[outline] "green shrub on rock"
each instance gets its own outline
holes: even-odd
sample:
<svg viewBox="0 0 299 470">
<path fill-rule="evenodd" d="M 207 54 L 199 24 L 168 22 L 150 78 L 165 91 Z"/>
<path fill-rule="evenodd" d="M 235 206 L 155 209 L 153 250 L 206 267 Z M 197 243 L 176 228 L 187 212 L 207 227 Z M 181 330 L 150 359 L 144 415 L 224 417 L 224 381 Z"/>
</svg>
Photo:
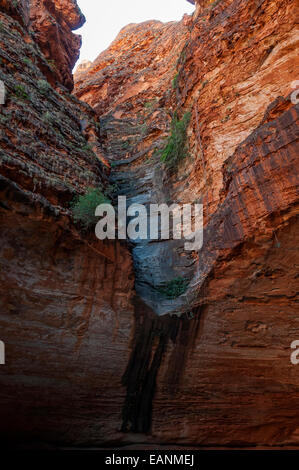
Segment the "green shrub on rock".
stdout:
<svg viewBox="0 0 299 470">
<path fill-rule="evenodd" d="M 39 90 L 41 94 L 46 95 L 49 91 L 51 89 L 51 85 L 45 80 L 41 79 L 42 80 L 38 80 L 37 85 Z"/>
<path fill-rule="evenodd" d="M 169 299 L 174 299 L 180 296 L 186 292 L 189 283 L 188 280 L 182 277 L 177 277 L 166 283 L 163 287 L 159 288 L 159 292 L 164 296 Z"/>
<path fill-rule="evenodd" d="M 95 215 L 95 211 L 97 206 L 104 203 L 110 203 L 110 201 L 104 193 L 98 188 L 89 188 L 85 194 L 83 195 L 76 196 L 71 203 L 71 209 L 73 216 L 75 222 L 80 224 L 83 229 L 88 229 L 96 225 L 98 220 Z"/>
<path fill-rule="evenodd" d="M 188 153 L 187 136 L 187 130 L 190 120 L 191 116 L 190 112 L 186 112 L 183 117 L 180 121 L 175 113 L 171 123 L 171 133 L 169 137 L 166 145 L 164 149 L 162 150 L 161 159 L 168 167 L 176 167 L 181 160 L 185 158 L 186 154 Z"/>
</svg>

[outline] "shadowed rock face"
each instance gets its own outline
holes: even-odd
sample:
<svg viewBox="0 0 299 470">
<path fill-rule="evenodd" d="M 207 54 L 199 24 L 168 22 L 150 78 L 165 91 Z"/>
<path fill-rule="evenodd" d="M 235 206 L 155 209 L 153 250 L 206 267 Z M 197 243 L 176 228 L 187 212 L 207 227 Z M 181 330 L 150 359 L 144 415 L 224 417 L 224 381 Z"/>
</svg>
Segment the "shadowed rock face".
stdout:
<svg viewBox="0 0 299 470">
<path fill-rule="evenodd" d="M 124 445 L 215 446 L 298 445 L 298 369 L 290 363 L 290 343 L 299 337 L 298 305 L 298 106 L 290 102 L 296 55 L 295 1 L 223 1 L 208 5 L 177 23 L 148 22 L 125 27 L 110 47 L 93 63 L 81 68 L 77 76 L 76 95 L 88 104 L 67 93 L 74 49 L 70 31 L 79 25 L 82 18 L 74 2 L 44 2 L 32 2 L 31 16 L 36 37 L 28 31 L 29 6 L 1 1 L 0 76 L 8 90 L 7 103 L 1 107 L 0 223 L 1 227 L 0 339 L 6 344 L 6 365 L 0 368 L 0 434 L 7 445 Z M 96 241 L 92 233 L 83 233 L 72 220 L 68 204 L 76 194 L 84 194 L 88 187 L 107 186 L 109 179 L 130 202 L 204 202 L 204 248 L 198 253 L 188 254 L 173 241 L 131 245 L 132 257 L 125 243 Z M 157 151 L 163 149 L 175 110 L 181 118 L 188 110 L 191 114 L 188 135 L 189 153 L 176 169 L 166 170 Z M 187 294 L 171 301 L 162 297 L 156 288 L 179 274 L 189 279 Z M 56 38 L 59 48 L 57 69 L 52 62 Z M 53 23 L 48 32 L 48 45 L 45 41 L 49 18 Z"/>
<path fill-rule="evenodd" d="M 134 283 L 130 253 L 126 247 L 113 242 L 103 243 L 95 239 L 92 233 L 84 233 L 71 219 L 70 202 L 76 194 L 84 194 L 88 188 L 107 185 L 107 167 L 99 152 L 98 136 L 99 128 L 95 112 L 86 104 L 79 101 L 58 83 L 54 89 L 46 78 L 52 74 L 52 68 L 25 25 L 22 11 L 14 9 L 10 6 L 0 11 L 0 79 L 4 82 L 7 93 L 5 105 L 0 105 L 0 338 L 5 343 L 6 363 L 0 370 L 0 430 L 1 440 L 11 446 L 41 441 L 62 443 L 98 442 L 108 436 L 112 439 L 120 426 L 121 410 L 126 394 L 120 380 L 129 360 L 129 347 L 133 316 L 132 296 Z M 111 432 L 101 424 L 110 422 Z M 105 408 L 101 400 L 105 396 Z M 106 405 L 110 399 L 112 407 Z"/>
<path fill-rule="evenodd" d="M 22 0 L 15 2 L 14 2 L 10 0 L 1 0 L 0 3 L 0 7 L 1 11 L 5 12 L 13 17 L 18 19 L 23 25 L 28 25 L 29 19 L 29 8 L 30 0 Z"/>
</svg>

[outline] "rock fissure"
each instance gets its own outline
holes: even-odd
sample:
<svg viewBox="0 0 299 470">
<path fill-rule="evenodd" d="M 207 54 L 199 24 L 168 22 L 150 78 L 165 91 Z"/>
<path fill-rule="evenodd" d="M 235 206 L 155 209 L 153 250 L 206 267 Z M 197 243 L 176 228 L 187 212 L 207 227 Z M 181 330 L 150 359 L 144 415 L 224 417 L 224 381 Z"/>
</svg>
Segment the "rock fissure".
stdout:
<svg viewBox="0 0 299 470">
<path fill-rule="evenodd" d="M 220 446 L 298 446 L 298 372 L 290 360 L 290 343 L 298 334 L 298 123 L 299 109 L 291 100 L 297 54 L 296 0 L 248 0 L 196 1 L 196 11 L 178 22 L 149 21 L 125 27 L 108 49 L 76 72 L 74 95 L 72 68 L 78 56 L 81 39 L 71 33 L 85 21 L 74 0 L 23 0 L 19 2 L 0 0 L 0 77 L 7 89 L 6 105 L 0 105 L 0 220 L 1 228 L 0 339 L 6 343 L 6 367 L 0 370 L 0 431 L 2 441 L 12 445 L 32 445 L 103 446 L 143 441 L 141 445 Z M 139 241 L 131 245 L 115 240 L 102 242 L 73 222 L 70 204 L 76 194 L 83 195 L 91 188 L 106 188 L 112 184 L 115 196 L 126 195 L 128 203 L 204 203 L 204 247 L 198 252 L 186 253 L 180 240 Z M 188 150 L 175 169 L 166 169 L 160 157 L 171 132 L 171 124 L 176 112 L 180 120 L 190 111 L 190 121 L 186 132 Z M 165 287 L 175 279 L 187 280 L 186 287 L 165 296 Z"/>
</svg>

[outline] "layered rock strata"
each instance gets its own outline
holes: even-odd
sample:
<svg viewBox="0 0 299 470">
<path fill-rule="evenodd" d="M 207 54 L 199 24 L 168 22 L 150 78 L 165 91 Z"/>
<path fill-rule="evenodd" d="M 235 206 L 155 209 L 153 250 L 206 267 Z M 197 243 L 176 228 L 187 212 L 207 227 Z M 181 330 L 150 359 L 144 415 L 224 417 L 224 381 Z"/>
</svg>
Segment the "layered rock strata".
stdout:
<svg viewBox="0 0 299 470">
<path fill-rule="evenodd" d="M 129 368 L 130 381 L 125 377 L 128 394 L 124 410 L 124 428 L 128 431 L 150 432 L 157 442 L 211 445 L 297 444 L 298 416 L 295 403 L 298 396 L 297 370 L 290 362 L 290 343 L 298 336 L 297 308 L 298 296 L 296 234 L 298 225 L 298 105 L 291 103 L 298 39 L 294 1 L 222 1 L 218 2 L 198 2 L 195 14 L 176 23 L 149 22 L 124 28 L 109 48 L 76 77 L 76 95 L 93 106 L 100 117 L 103 149 L 112 166 L 111 178 L 119 187 L 119 193 L 127 196 L 129 203 L 202 202 L 204 206 L 204 246 L 198 253 L 186 253 L 177 241 L 139 242 L 132 246 L 137 292 L 150 309 L 161 316 L 162 326 L 156 326 L 156 319 L 135 345 Z M 161 163 L 161 152 L 171 131 L 171 121 L 176 112 L 181 119 L 187 111 L 192 114 L 188 130 L 189 153 L 171 172 Z M 187 278 L 190 286 L 185 294 L 171 301 L 162 297 L 160 287 L 178 276 Z M 151 407 L 145 406 L 148 397 L 143 394 L 144 381 L 152 382 L 153 370 L 147 363 L 147 356 L 160 366 L 155 372 L 156 382 Z M 176 327 L 176 315 L 181 315 L 180 328 L 192 332 L 191 337 L 171 342 Z M 136 358 L 142 343 L 148 341 L 150 345 L 142 366 Z M 154 340 L 151 331 L 158 331 L 159 340 Z M 145 417 L 150 414 L 152 418 L 150 426 Z M 183 323 L 189 318 L 188 329 Z"/>
<path fill-rule="evenodd" d="M 29 10 L 20 10 L 20 4 L 1 2 L 0 22 L 0 78 L 6 87 L 6 101 L 0 108 L 1 145 L 0 152 L 0 223 L 1 227 L 0 298 L 0 338 L 5 344 L 5 363 L 0 370 L 0 424 L 1 442 L 11 446 L 53 443 L 75 444 L 115 437 L 126 392 L 121 385 L 121 375 L 129 359 L 129 344 L 133 319 L 133 307 L 131 303 L 134 282 L 130 255 L 126 247 L 113 242 L 102 243 L 95 238 L 93 233 L 84 233 L 72 218 L 70 203 L 77 194 L 84 194 L 91 186 L 106 188 L 109 169 L 100 151 L 98 142 L 99 124 L 95 112 L 87 105 L 68 93 L 63 79 L 53 87 L 47 79 L 51 74 L 51 65 L 41 50 L 23 18 L 29 18 Z M 102 407 L 104 395 L 106 404 Z"/>
<path fill-rule="evenodd" d="M 298 106 L 289 98 L 295 76 L 297 38 L 295 1 L 287 0 L 198 2 L 194 15 L 168 24 L 152 21 L 124 28 L 108 50 L 81 69 L 76 78 L 76 94 L 84 103 L 68 93 L 75 48 L 69 35 L 81 17 L 74 2 L 44 2 L 10 2 L 2 0 L 1 4 L 1 77 L 8 91 L 5 106 L 1 106 L 1 266 L 0 339 L 6 343 L 6 366 L 0 366 L 0 432 L 9 445 L 101 446 L 130 444 L 134 446 L 298 446 L 298 371 L 290 361 L 290 343 L 299 337 L 298 314 Z M 72 220 L 69 204 L 76 194 L 84 194 L 89 187 L 117 185 L 117 193 L 127 196 L 129 202 L 202 202 L 204 206 L 204 247 L 197 253 L 186 253 L 177 241 L 132 244 L 133 263 L 126 243 L 97 241 L 92 233 L 84 233 Z M 159 152 L 165 147 L 175 112 L 180 119 L 189 111 L 188 153 L 175 168 L 166 169 Z M 159 288 L 179 275 L 188 279 L 188 292 L 175 299 L 166 299 Z M 49 36 L 58 38 L 58 53 L 43 42 L 50 14 L 54 18 Z"/>
<path fill-rule="evenodd" d="M 35 40 L 39 46 L 51 68 L 50 75 L 47 70 L 43 70 L 49 81 L 62 83 L 68 90 L 72 91 L 73 87 L 73 81 L 72 70 L 79 57 L 82 37 L 71 32 L 81 27 L 85 22 L 85 18 L 78 6 L 76 0 L 30 0 L 30 26 L 31 30 L 35 35 Z"/>
</svg>

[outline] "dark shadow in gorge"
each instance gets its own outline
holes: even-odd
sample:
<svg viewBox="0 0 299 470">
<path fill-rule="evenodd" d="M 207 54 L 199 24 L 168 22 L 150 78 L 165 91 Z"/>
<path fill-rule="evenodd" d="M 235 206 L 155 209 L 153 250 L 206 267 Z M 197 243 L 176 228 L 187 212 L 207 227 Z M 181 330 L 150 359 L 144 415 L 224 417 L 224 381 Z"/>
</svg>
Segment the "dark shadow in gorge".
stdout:
<svg viewBox="0 0 299 470">
<path fill-rule="evenodd" d="M 185 368 L 185 364 L 190 350 L 192 350 L 199 329 L 201 313 L 199 307 L 193 312 L 179 317 L 170 315 L 158 316 L 139 298 L 135 296 L 134 303 L 134 322 L 135 322 L 131 354 L 127 368 L 122 378 L 122 382 L 127 390 L 126 397 L 122 412 L 122 432 L 148 433 L 151 429 L 153 402 L 156 388 L 156 380 L 168 345 L 172 343 L 173 347 L 166 373 L 165 382 L 170 394 L 175 394 L 178 386 L 181 382 Z"/>
</svg>

